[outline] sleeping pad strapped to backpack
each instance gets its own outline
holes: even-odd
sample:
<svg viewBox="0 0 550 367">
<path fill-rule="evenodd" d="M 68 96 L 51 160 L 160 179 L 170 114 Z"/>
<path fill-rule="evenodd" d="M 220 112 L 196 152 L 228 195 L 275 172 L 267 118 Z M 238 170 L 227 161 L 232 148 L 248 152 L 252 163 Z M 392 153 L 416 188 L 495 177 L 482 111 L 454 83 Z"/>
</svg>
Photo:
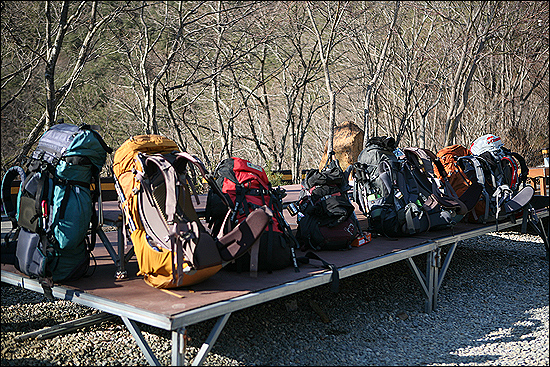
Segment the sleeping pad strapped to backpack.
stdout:
<svg viewBox="0 0 550 367">
<path fill-rule="evenodd" d="M 217 238 L 209 233 L 201 223 L 192 202 L 192 193 L 199 204 L 194 185 L 196 181 L 195 168 L 211 186 L 216 187 L 202 162 L 196 157 L 186 152 L 181 152 L 175 143 L 168 138 L 158 135 L 139 135 L 129 139 L 115 152 L 113 170 L 117 191 L 125 219 L 125 223 L 129 228 L 140 271 L 137 275 L 143 275 L 146 283 L 157 288 L 174 288 L 193 285 L 206 280 L 218 272 L 223 266 L 245 254 L 259 239 L 271 216 L 270 209 L 262 207 L 252 213 L 248 219 L 230 231 L 221 233 Z"/>
<path fill-rule="evenodd" d="M 333 159 L 331 154 L 325 166 L 322 170 L 313 169 L 308 172 L 302 183 L 302 187 L 297 205 L 299 213 L 296 237 L 302 250 L 310 249 L 317 250 L 340 250 L 351 249 L 351 243 L 363 234 L 354 212 L 355 208 L 349 199 L 348 194 L 350 187 L 347 174 L 343 172 L 337 159 Z"/>
<path fill-rule="evenodd" d="M 241 272 L 250 270 L 251 276 L 256 276 L 258 271 L 268 271 L 279 270 L 293 265 L 297 271 L 297 264 L 295 256 L 296 240 L 284 218 L 282 204 L 284 190 L 280 188 L 273 189 L 263 168 L 237 156 L 221 161 L 214 171 L 213 175 L 226 200 L 233 205 L 229 209 L 222 204 L 222 197 L 211 189 L 208 194 L 206 210 L 206 219 L 214 233 L 227 226 L 231 228 L 244 220 L 257 208 L 265 205 L 270 208 L 273 213 L 273 217 L 262 236 L 258 246 L 254 246 L 249 253 L 226 267 L 229 270 Z"/>
<path fill-rule="evenodd" d="M 75 280 L 85 275 L 89 266 L 91 252 L 95 244 L 95 232 L 98 222 L 95 204 L 99 195 L 99 175 L 108 154 L 113 150 L 107 146 L 99 134 L 88 125 L 77 126 L 65 123 L 55 124 L 43 134 L 38 143 L 37 147 L 28 160 L 26 171 L 19 167 L 12 167 L 5 175 L 2 182 L 2 202 L 17 234 L 16 258 L 15 267 L 25 274 L 39 279 L 47 295 L 51 297 L 51 286 L 56 282 Z M 17 208 L 13 207 L 11 195 L 11 183 L 18 175 L 22 180 L 17 198 Z M 91 238 L 88 238 L 88 232 L 91 228 Z"/>
</svg>

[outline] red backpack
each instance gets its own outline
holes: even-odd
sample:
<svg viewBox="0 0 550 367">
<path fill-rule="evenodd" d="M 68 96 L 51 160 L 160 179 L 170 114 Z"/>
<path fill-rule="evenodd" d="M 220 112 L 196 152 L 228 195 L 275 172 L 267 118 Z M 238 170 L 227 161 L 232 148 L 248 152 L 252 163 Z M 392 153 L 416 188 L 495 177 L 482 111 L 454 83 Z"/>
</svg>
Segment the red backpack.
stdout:
<svg viewBox="0 0 550 367">
<path fill-rule="evenodd" d="M 285 190 L 280 188 L 273 189 L 263 168 L 241 158 L 233 157 L 221 161 L 214 171 L 213 176 L 223 193 L 234 207 L 228 211 L 221 198 L 213 190 L 209 190 L 206 207 L 206 221 L 214 234 L 219 232 L 221 228 L 232 228 L 244 220 L 256 208 L 266 205 L 273 211 L 272 222 L 268 224 L 258 245 L 253 246 L 250 253 L 238 259 L 233 263 L 224 268 L 240 272 L 249 270 L 254 277 L 256 272 L 265 270 L 269 272 L 285 268 L 294 265 L 297 270 L 295 256 L 296 240 L 284 218 L 282 200 Z"/>
</svg>

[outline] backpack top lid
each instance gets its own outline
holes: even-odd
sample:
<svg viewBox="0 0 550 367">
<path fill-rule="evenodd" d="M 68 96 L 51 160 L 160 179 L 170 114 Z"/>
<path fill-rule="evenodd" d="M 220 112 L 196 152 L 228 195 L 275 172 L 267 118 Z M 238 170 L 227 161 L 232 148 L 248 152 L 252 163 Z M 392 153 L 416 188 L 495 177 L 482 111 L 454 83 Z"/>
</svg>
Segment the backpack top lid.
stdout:
<svg viewBox="0 0 550 367">
<path fill-rule="evenodd" d="M 318 186 L 334 186 L 338 187 L 342 189 L 342 191 L 346 191 L 350 188 L 347 179 L 346 181 L 346 176 L 339 165 L 338 160 L 333 160 L 321 170 L 316 170 L 316 169 L 308 171 L 308 172 L 302 182 L 302 188 L 308 191 Z"/>
<path fill-rule="evenodd" d="M 90 163 L 101 169 L 105 163 L 107 153 L 112 153 L 112 149 L 106 145 L 101 136 L 89 125 L 83 124 L 79 126 L 68 123 L 59 123 L 49 128 L 41 137 L 35 150 L 32 154 L 33 159 L 43 160 L 50 163 L 57 165 L 61 159 L 65 159 L 69 157 L 87 157 Z"/>
<path fill-rule="evenodd" d="M 371 137 L 367 142 L 367 147 L 372 146 L 373 146 L 385 149 L 393 152 L 396 148 L 396 142 L 394 138 L 393 137 L 381 136 L 374 136 L 376 137 Z"/>
<path fill-rule="evenodd" d="M 242 158 L 236 157 L 230 157 L 219 162 L 215 170 L 214 175 L 218 181 L 223 193 L 236 190 L 236 185 L 245 185 L 249 188 L 257 188 L 262 187 L 266 190 L 270 190 L 270 182 L 265 171 L 262 167 Z"/>
<path fill-rule="evenodd" d="M 501 138 L 495 135 L 491 134 L 487 134 L 478 138 L 471 144 L 469 149 L 471 153 L 475 155 L 479 155 L 487 151 L 492 152 L 496 152 L 500 151 L 503 145 Z"/>
</svg>

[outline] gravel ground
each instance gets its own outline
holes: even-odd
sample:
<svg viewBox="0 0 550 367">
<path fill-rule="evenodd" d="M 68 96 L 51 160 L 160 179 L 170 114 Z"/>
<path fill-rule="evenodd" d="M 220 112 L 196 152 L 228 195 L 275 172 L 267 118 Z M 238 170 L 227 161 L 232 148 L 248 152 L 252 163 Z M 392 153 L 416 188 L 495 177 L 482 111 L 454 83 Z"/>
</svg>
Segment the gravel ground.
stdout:
<svg viewBox="0 0 550 367">
<path fill-rule="evenodd" d="M 425 315 L 421 289 L 404 261 L 340 280 L 340 292 L 334 295 L 326 285 L 233 313 L 204 364 L 232 366 L 283 365 L 446 366 L 450 365 L 549 366 L 549 266 L 541 239 L 537 236 L 512 232 L 499 232 L 460 242 L 442 286 L 436 311 Z M 147 365 L 145 358 L 121 321 L 107 321 L 72 333 L 46 340 L 15 341 L 14 336 L 97 312 L 92 309 L 63 301 L 48 302 L 41 295 L 1 283 L 1 366 L 49 365 Z M 138 324 L 152 349 L 163 365 L 170 365 L 170 332 Z M 192 359 L 206 338 L 216 320 L 210 320 L 188 327 L 188 360 Z M 319 306 L 321 314 L 314 311 L 311 304 Z"/>
</svg>

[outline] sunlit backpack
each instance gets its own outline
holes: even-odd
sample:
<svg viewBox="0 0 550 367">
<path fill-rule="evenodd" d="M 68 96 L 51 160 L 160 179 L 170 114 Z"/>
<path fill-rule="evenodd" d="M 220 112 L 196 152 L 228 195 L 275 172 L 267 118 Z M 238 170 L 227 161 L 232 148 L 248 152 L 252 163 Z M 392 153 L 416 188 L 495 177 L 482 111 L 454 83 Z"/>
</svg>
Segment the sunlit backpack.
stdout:
<svg viewBox="0 0 550 367">
<path fill-rule="evenodd" d="M 444 166 L 437 156 L 430 149 L 415 147 L 409 147 L 403 149 L 406 161 L 417 183 L 424 206 L 428 212 L 430 217 L 430 229 L 442 228 L 454 226 L 457 222 L 461 221 L 464 216 L 473 209 L 479 200 L 482 190 L 482 186 L 476 183 L 472 183 L 462 190 L 459 196 L 453 187 L 450 182 Z"/>
<path fill-rule="evenodd" d="M 493 135 L 489 134 L 478 138 L 471 146 L 473 152 L 460 145 L 454 145 L 443 148 L 437 154 L 444 166 L 450 182 L 457 194 L 463 192 L 472 185 L 477 184 L 482 187 L 482 193 L 479 200 L 468 217 L 468 222 L 481 223 L 496 222 L 510 216 L 523 208 L 532 198 L 534 191 L 531 186 L 525 186 L 528 169 L 523 158 L 518 154 L 513 154 L 503 147 L 501 139 Z"/>
<path fill-rule="evenodd" d="M 292 266 L 298 271 L 295 252 L 297 245 L 296 239 L 284 217 L 282 199 L 286 195 L 283 188 L 273 188 L 263 168 L 245 159 L 237 157 L 233 157 L 221 160 L 212 174 L 221 190 L 221 194 L 212 189 L 209 190 L 206 208 L 206 221 L 214 234 L 223 229 L 231 229 L 246 219 L 256 209 L 266 205 L 273 213 L 272 219 L 268 224 L 258 244 L 252 247 L 250 252 L 226 267 L 226 269 L 241 272 L 249 271 L 252 276 L 257 276 L 257 271 L 265 271 L 270 272 L 283 269 Z M 222 203 L 224 199 L 231 204 L 229 209 Z"/>
<path fill-rule="evenodd" d="M 108 155 L 113 150 L 107 146 L 98 132 L 88 125 L 78 126 L 66 123 L 59 123 L 54 125 L 43 134 L 31 156 L 25 163 L 26 170 L 16 165 L 8 170 L 2 181 L 2 200 L 7 216 L 11 219 L 14 233 L 7 236 L 17 241 L 14 266 L 24 274 L 39 279 L 48 297 L 52 298 L 51 288 L 54 282 L 62 282 L 75 280 L 85 276 L 90 265 L 91 253 L 94 247 L 98 218 L 95 206 L 99 196 L 100 173 Z M 11 195 L 11 184 L 18 175 L 22 179 L 14 208 Z"/>
<path fill-rule="evenodd" d="M 526 185 L 529 170 L 523 156 L 504 147 L 501 138 L 491 134 L 487 134 L 476 139 L 470 146 L 470 151 L 473 155 L 478 156 L 485 160 L 489 166 L 492 174 L 490 184 L 495 188 L 501 185 L 507 185 L 513 191 L 519 191 L 520 188 Z"/>
<path fill-rule="evenodd" d="M 463 170 L 462 166 L 458 164 L 458 158 L 464 156 L 470 155 L 470 151 L 462 145 L 458 144 L 454 144 L 443 148 L 438 151 L 436 155 L 443 167 L 443 168 L 436 166 L 434 172 L 439 180 L 443 180 L 446 176 L 449 183 L 452 187 L 457 195 L 460 196 L 472 185 L 472 182 L 477 182 L 477 180 L 471 181 Z"/>
<path fill-rule="evenodd" d="M 534 194 L 534 189 L 526 183 L 529 171 L 524 158 L 519 154 L 504 147 L 501 138 L 492 134 L 486 134 L 476 139 L 470 146 L 471 155 L 459 159 L 465 161 L 463 167 L 470 163 L 470 169 L 479 182 L 484 182 L 484 199 L 477 212 L 483 222 L 498 221 L 519 211 L 529 203 Z"/>
<path fill-rule="evenodd" d="M 354 213 L 355 209 L 348 196 L 348 192 L 351 188 L 348 179 L 349 172 L 342 171 L 338 160 L 330 155 L 323 169 L 319 170 L 315 169 L 309 170 L 301 185 L 300 195 L 296 205 L 298 221 L 296 236 L 302 250 L 344 250 L 351 249 L 352 242 L 364 234 Z"/>
<path fill-rule="evenodd" d="M 394 152 L 397 148 L 395 138 L 383 136 L 370 138 L 365 148 L 358 156 L 358 160 L 353 166 L 353 199 L 368 219 L 370 232 L 374 232 L 389 237 L 409 236 L 427 231 L 431 227 L 427 211 L 423 209 L 423 204 L 418 186 L 409 167 L 404 159 L 399 159 Z"/>
<path fill-rule="evenodd" d="M 174 141 L 159 135 L 139 135 L 129 139 L 118 148 L 114 155 L 113 170 L 115 184 L 140 270 L 138 275 L 143 275 L 146 283 L 157 288 L 174 288 L 193 285 L 204 281 L 214 275 L 224 266 L 244 255 L 259 239 L 272 214 L 268 207 L 262 207 L 252 213 L 247 219 L 229 231 L 213 235 L 203 226 L 192 202 L 192 195 L 199 204 L 195 186 L 198 177 L 205 180 L 215 189 L 219 190 L 201 161 L 197 157 L 185 152 L 181 152 Z"/>
</svg>

